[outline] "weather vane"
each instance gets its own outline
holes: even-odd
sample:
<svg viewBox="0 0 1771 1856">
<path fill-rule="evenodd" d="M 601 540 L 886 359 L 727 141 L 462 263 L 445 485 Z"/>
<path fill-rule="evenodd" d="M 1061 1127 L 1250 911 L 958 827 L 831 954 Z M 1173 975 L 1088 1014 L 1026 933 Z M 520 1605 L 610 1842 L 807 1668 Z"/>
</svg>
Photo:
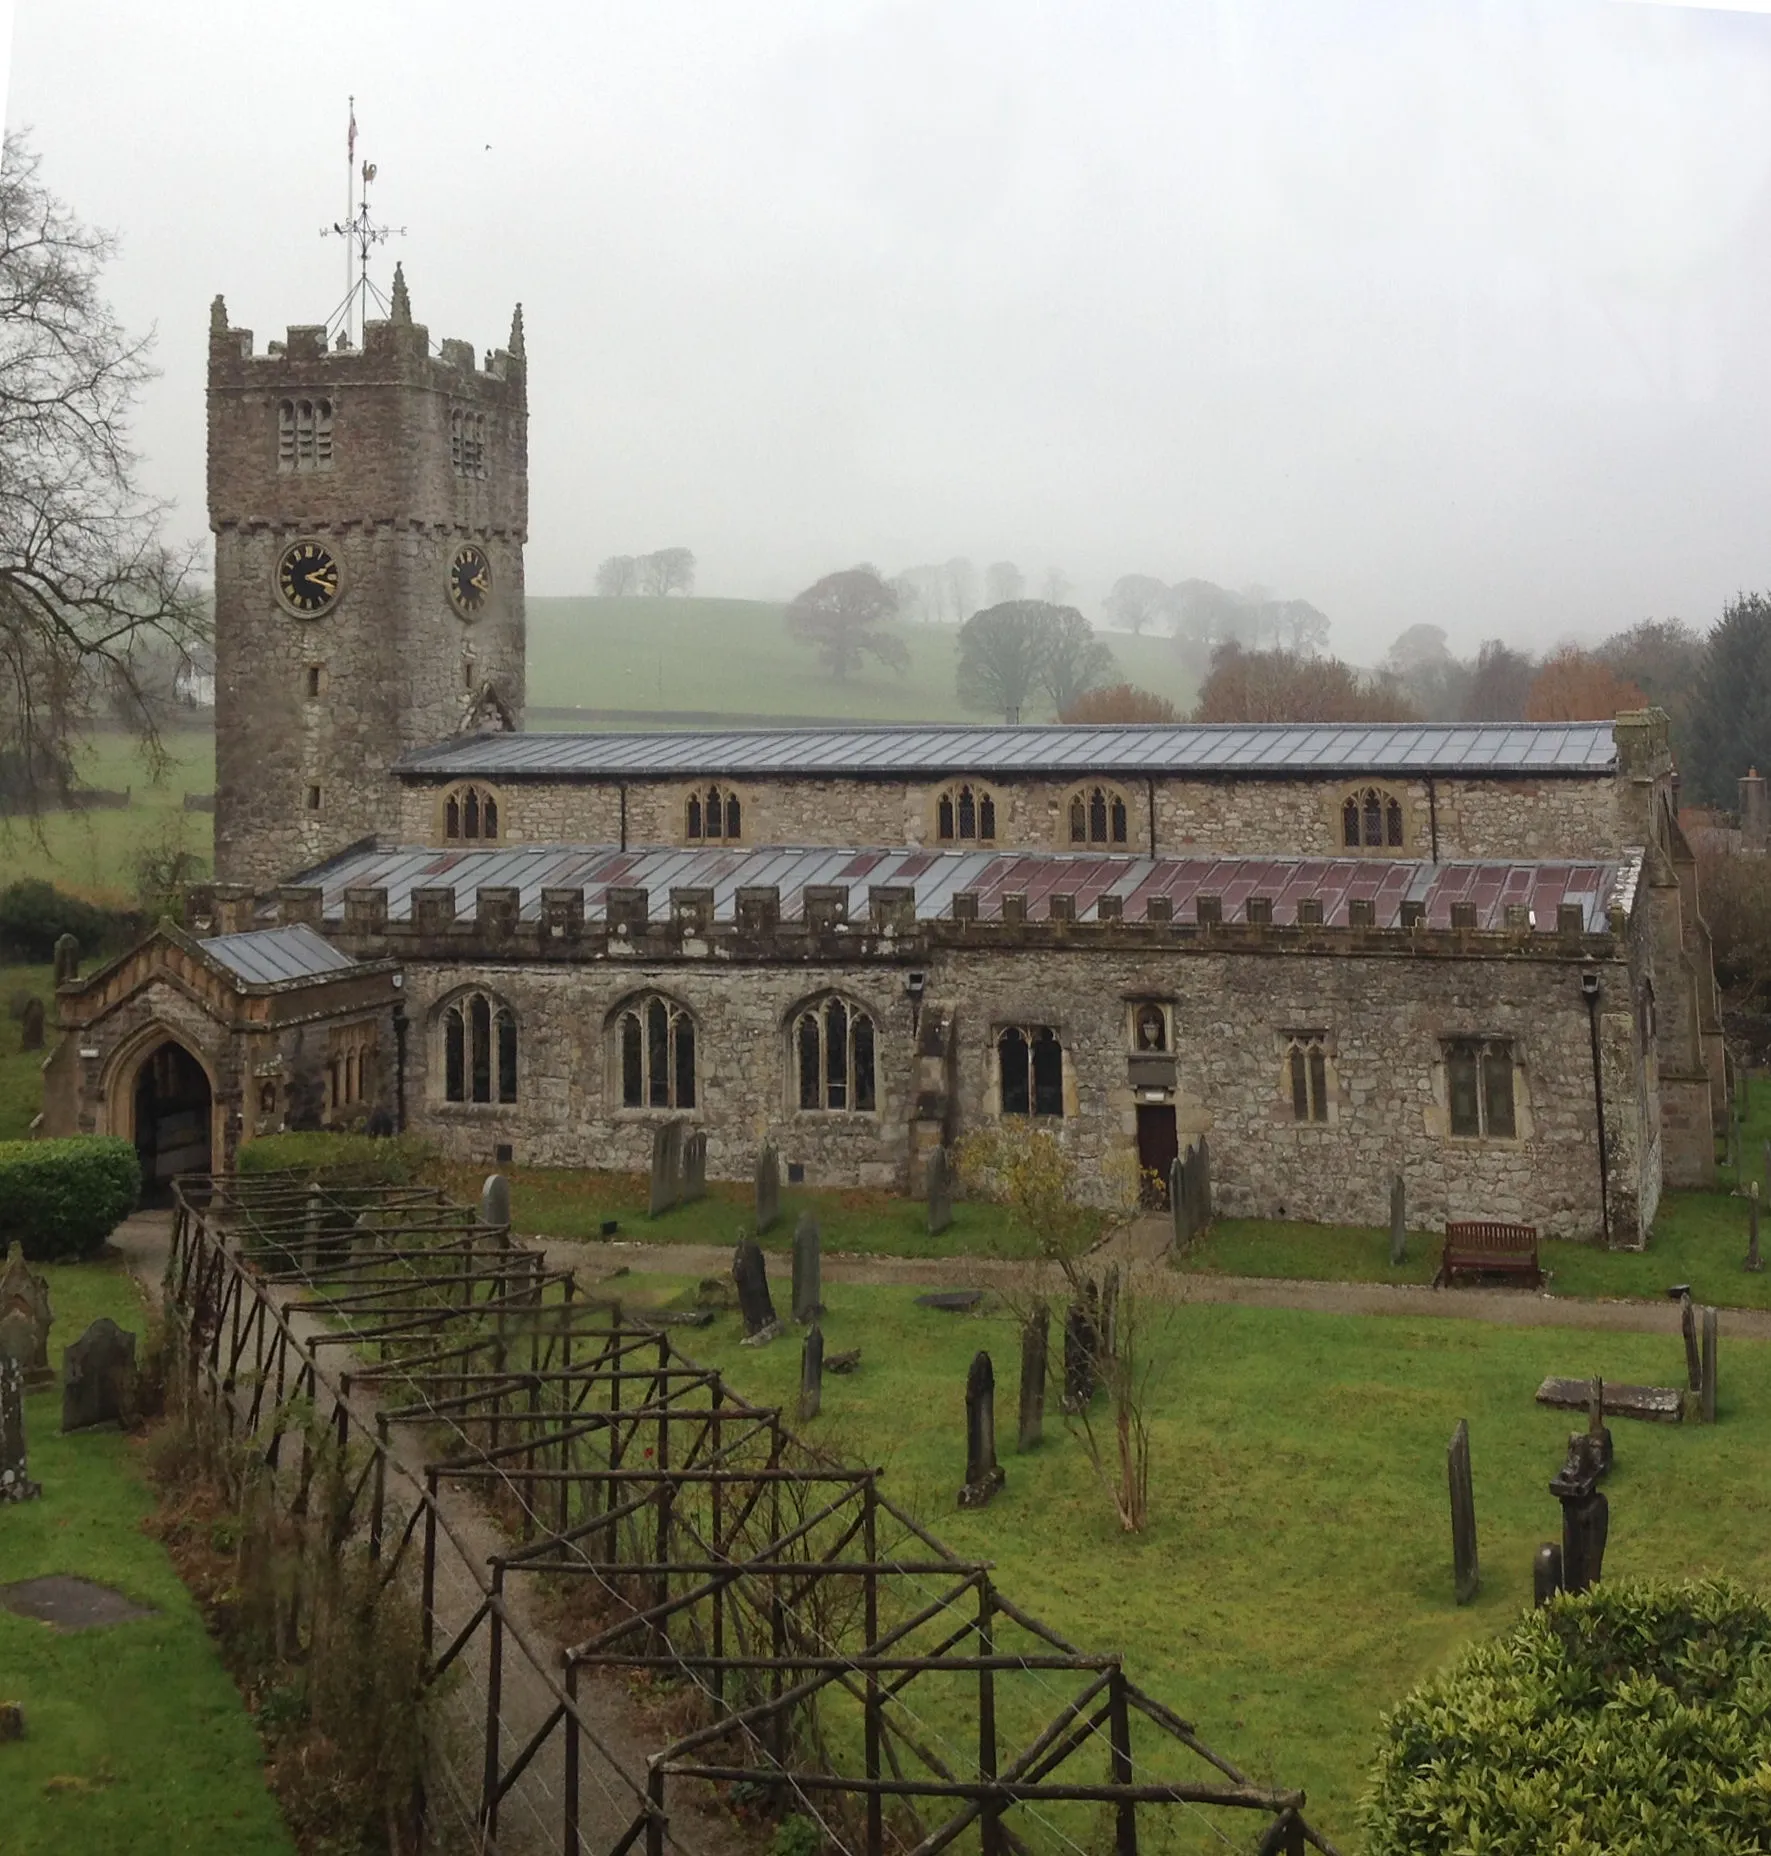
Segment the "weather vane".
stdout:
<svg viewBox="0 0 1771 1856">
<path fill-rule="evenodd" d="M 326 322 L 328 337 L 346 349 L 357 345 L 372 305 L 386 315 L 392 309 L 388 298 L 369 276 L 369 259 L 374 249 L 392 237 L 405 235 L 406 227 L 393 228 L 376 223 L 370 213 L 369 189 L 377 174 L 377 164 L 366 160 L 359 167 L 355 155 L 357 136 L 353 95 L 350 99 L 347 139 L 347 219 L 321 229 L 321 236 L 337 236 L 345 241 L 347 290 L 343 299 Z"/>
</svg>

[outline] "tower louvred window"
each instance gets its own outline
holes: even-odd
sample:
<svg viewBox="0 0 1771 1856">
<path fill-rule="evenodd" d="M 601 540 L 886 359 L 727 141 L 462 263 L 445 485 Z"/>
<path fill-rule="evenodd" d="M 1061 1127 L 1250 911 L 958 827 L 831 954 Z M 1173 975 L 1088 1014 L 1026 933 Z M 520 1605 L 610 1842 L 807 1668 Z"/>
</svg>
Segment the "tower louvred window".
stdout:
<svg viewBox="0 0 1771 1856">
<path fill-rule="evenodd" d="M 278 471 L 284 474 L 329 471 L 333 463 L 333 411 L 330 399 L 284 399 L 278 403 Z"/>
</svg>

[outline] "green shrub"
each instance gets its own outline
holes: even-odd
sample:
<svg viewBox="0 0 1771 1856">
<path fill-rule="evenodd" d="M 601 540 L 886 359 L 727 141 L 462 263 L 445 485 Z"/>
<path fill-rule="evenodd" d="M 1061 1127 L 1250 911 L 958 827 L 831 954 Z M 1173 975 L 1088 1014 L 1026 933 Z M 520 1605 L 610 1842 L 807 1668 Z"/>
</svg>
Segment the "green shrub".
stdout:
<svg viewBox="0 0 1771 1856">
<path fill-rule="evenodd" d="M 138 1200 L 141 1182 L 136 1151 L 128 1141 L 115 1137 L 80 1136 L 65 1139 L 0 1143 L 0 1253 L 16 1240 L 22 1242 L 25 1256 L 34 1261 L 74 1261 L 94 1255 Z"/>
<path fill-rule="evenodd" d="M 1472 1646 L 1385 1718 L 1382 1748 L 1363 1810 L 1368 1856 L 1466 1856 L 1475 1851 L 1500 1856 L 1671 1856 L 1699 1850 L 1718 1856 L 1771 1851 L 1771 1607 L 1727 1579 L 1602 1585 L 1587 1594 L 1561 1596 L 1497 1640 Z"/>
<path fill-rule="evenodd" d="M 264 1136 L 241 1144 L 235 1163 L 240 1174 L 291 1172 L 310 1182 L 339 1186 L 409 1185 L 423 1182 L 437 1169 L 437 1153 L 426 1143 L 411 1134 L 385 1139 L 356 1133 L 302 1132 Z"/>
<path fill-rule="evenodd" d="M 52 883 L 39 879 L 26 879 L 0 889 L 0 952 L 27 962 L 49 962 L 53 957 L 55 941 L 66 932 L 78 939 L 84 957 L 129 941 L 142 930 L 142 919 L 134 913 L 101 908 L 57 889 Z"/>
</svg>

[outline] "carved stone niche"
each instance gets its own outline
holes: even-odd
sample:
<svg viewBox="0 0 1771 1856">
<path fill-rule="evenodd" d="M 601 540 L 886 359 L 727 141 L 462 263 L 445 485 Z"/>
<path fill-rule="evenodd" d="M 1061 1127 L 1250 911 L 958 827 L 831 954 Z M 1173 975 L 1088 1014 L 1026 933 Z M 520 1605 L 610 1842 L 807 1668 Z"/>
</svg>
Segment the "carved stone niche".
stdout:
<svg viewBox="0 0 1771 1856">
<path fill-rule="evenodd" d="M 456 915 L 456 895 L 453 886 L 416 887 L 412 893 L 412 920 L 419 933 L 425 935 L 446 934 L 453 928 Z"/>
<path fill-rule="evenodd" d="M 781 911 L 779 886 L 771 885 L 741 886 L 736 892 L 735 907 L 737 925 L 741 933 L 749 935 L 773 934 L 779 926 Z"/>
<path fill-rule="evenodd" d="M 556 942 L 575 943 L 583 938 L 585 916 L 583 891 L 576 886 L 543 888 L 540 900 L 540 939 L 543 945 Z"/>
<path fill-rule="evenodd" d="M 319 928 L 322 922 L 323 892 L 319 886 L 283 886 L 278 889 L 278 921 L 281 926 L 303 925 Z"/>
<path fill-rule="evenodd" d="M 347 935 L 380 935 L 385 933 L 388 921 L 388 893 L 385 886 L 347 888 L 344 894 L 344 930 Z"/>
<path fill-rule="evenodd" d="M 670 909 L 673 928 L 685 937 L 704 938 L 712 929 L 714 918 L 714 890 L 706 887 L 673 887 L 670 892 Z"/>
<path fill-rule="evenodd" d="M 803 918 L 807 931 L 813 933 L 829 933 L 847 924 L 849 892 L 846 885 L 806 885 L 803 894 Z"/>
<path fill-rule="evenodd" d="M 494 940 L 508 939 L 517 931 L 520 912 L 520 891 L 517 887 L 483 886 L 476 891 L 476 927 L 483 937 Z"/>
<path fill-rule="evenodd" d="M 638 936 L 646 932 L 649 919 L 649 893 L 644 887 L 613 886 L 606 891 L 605 910 L 608 932 L 612 935 Z"/>
<path fill-rule="evenodd" d="M 914 885 L 871 885 L 869 891 L 869 909 L 871 925 L 875 932 L 909 932 L 914 930 L 916 921 Z"/>
</svg>

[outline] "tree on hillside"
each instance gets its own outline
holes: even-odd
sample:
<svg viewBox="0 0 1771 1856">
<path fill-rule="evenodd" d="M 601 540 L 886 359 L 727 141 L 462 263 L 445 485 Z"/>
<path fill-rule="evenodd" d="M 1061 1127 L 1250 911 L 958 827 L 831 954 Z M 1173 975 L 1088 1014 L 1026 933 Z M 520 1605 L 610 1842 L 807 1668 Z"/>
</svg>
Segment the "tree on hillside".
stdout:
<svg viewBox="0 0 1771 1856">
<path fill-rule="evenodd" d="M 866 564 L 826 575 L 797 596 L 786 608 L 785 622 L 790 635 L 817 650 L 823 669 L 840 681 L 861 667 L 868 657 L 903 674 L 909 665 L 909 651 L 895 627 L 899 596 L 872 565 Z"/>
<path fill-rule="evenodd" d="M 944 615 L 953 624 L 961 624 L 977 607 L 977 574 L 972 562 L 967 557 L 955 557 L 942 565 L 941 581 Z"/>
<path fill-rule="evenodd" d="M 1228 643 L 1253 648 L 1256 642 L 1251 614 L 1241 596 L 1206 580 L 1191 578 L 1177 583 L 1168 590 L 1164 605 L 1178 649 L 1193 674 L 1204 676 L 1216 651 Z"/>
<path fill-rule="evenodd" d="M 1415 716 L 1393 677 L 1364 678 L 1354 669 L 1336 658 L 1308 658 L 1286 650 L 1248 651 L 1233 642 L 1217 649 L 1191 719 L 1204 723 L 1351 722 L 1412 720 Z"/>
<path fill-rule="evenodd" d="M 1281 647 L 1301 656 L 1314 656 L 1325 647 L 1331 624 L 1329 618 L 1307 600 L 1265 600 L 1259 610 L 1260 621 L 1270 629 L 1271 639 Z"/>
<path fill-rule="evenodd" d="M 1181 719 L 1176 706 L 1164 697 L 1126 682 L 1087 690 L 1060 712 L 1060 722 L 1076 725 L 1096 724 L 1176 722 Z"/>
<path fill-rule="evenodd" d="M 1641 691 L 1616 673 L 1608 664 L 1574 646 L 1566 646 L 1550 654 L 1540 666 L 1527 693 L 1523 719 L 1533 722 L 1555 722 L 1612 719 L 1621 712 L 1643 708 L 1645 700 Z"/>
<path fill-rule="evenodd" d="M 1051 700 L 1053 711 L 1060 715 L 1087 691 L 1106 682 L 1118 669 L 1111 650 L 1096 637 L 1084 616 L 1074 607 L 1048 605 L 1044 602 L 1028 602 L 1041 608 L 1045 645 L 1039 683 Z"/>
<path fill-rule="evenodd" d="M 1704 664 L 1704 641 L 1692 627 L 1675 620 L 1644 620 L 1608 638 L 1595 648 L 1593 655 L 1642 692 L 1647 702 L 1663 709 L 1670 718 L 1675 753 L 1683 764 L 1690 738 L 1693 707 Z"/>
<path fill-rule="evenodd" d="M 959 699 L 966 707 L 1000 712 L 1008 722 L 1017 722 L 1040 684 L 1049 633 L 1043 615 L 1052 610 L 1041 602 L 1016 600 L 975 613 L 960 629 L 956 685 Z"/>
<path fill-rule="evenodd" d="M 1041 579 L 1040 596 L 1047 603 L 1058 605 L 1067 603 L 1074 588 L 1071 581 L 1061 568 L 1051 566 L 1046 569 Z"/>
<path fill-rule="evenodd" d="M 635 593 L 639 583 L 639 563 L 636 557 L 629 555 L 614 555 L 604 559 L 596 569 L 595 589 L 597 597 L 610 598 L 623 597 Z"/>
<path fill-rule="evenodd" d="M 1008 561 L 997 561 L 986 567 L 984 578 L 985 598 L 989 604 L 1004 603 L 1022 598 L 1025 588 L 1025 576 L 1015 563 Z"/>
<path fill-rule="evenodd" d="M 169 656 L 182 660 L 208 636 L 207 615 L 191 588 L 195 549 L 171 549 L 160 539 L 164 509 L 141 492 L 127 433 L 137 394 L 151 376 L 147 341 L 125 334 L 100 293 L 100 274 L 115 250 L 111 238 L 80 223 L 40 180 L 38 159 L 17 134 L 7 134 L 0 157 L 0 752 L 17 809 L 33 810 L 72 783 L 74 753 L 84 724 L 103 706 L 124 719 L 155 767 L 162 762 L 150 673 Z"/>
<path fill-rule="evenodd" d="M 1103 612 L 1114 627 L 1139 635 L 1145 627 L 1163 615 L 1169 589 L 1161 580 L 1145 574 L 1126 574 L 1116 581 L 1103 603 Z"/>
<path fill-rule="evenodd" d="M 695 556 L 689 549 L 682 547 L 668 547 L 643 556 L 637 562 L 641 589 L 645 594 L 661 597 L 676 593 L 688 594 L 693 591 L 696 568 Z"/>
<path fill-rule="evenodd" d="M 1465 696 L 1460 720 L 1471 722 L 1516 722 L 1524 719 L 1526 701 L 1535 672 L 1532 658 L 1496 640 L 1487 640 L 1480 647 L 1474 670 Z"/>
<path fill-rule="evenodd" d="M 1741 593 L 1730 603 L 1708 637 L 1703 670 L 1693 703 L 1688 772 L 1697 797 L 1721 808 L 1736 804 L 1738 778 L 1752 767 L 1771 772 L 1771 594 Z"/>
</svg>

